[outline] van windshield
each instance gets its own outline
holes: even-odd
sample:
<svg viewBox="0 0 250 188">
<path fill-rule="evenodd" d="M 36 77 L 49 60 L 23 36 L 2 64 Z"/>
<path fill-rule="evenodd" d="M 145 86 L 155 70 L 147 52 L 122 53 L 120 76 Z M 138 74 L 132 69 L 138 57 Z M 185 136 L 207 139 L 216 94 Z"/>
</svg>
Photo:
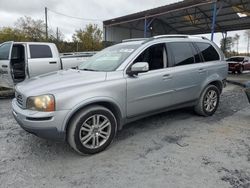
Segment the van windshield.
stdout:
<svg viewBox="0 0 250 188">
<path fill-rule="evenodd" d="M 139 47 L 139 44 L 119 44 L 107 48 L 99 52 L 93 56 L 85 62 L 79 66 L 80 71 L 81 70 L 92 71 L 106 71 L 104 72 L 112 71 L 116 70 L 129 56 L 131 53 Z"/>
<path fill-rule="evenodd" d="M 11 42 L 9 42 L 7 43 L 1 44 L 0 47 L 0 60 L 8 60 L 9 59 L 9 55 L 11 46 Z"/>
</svg>

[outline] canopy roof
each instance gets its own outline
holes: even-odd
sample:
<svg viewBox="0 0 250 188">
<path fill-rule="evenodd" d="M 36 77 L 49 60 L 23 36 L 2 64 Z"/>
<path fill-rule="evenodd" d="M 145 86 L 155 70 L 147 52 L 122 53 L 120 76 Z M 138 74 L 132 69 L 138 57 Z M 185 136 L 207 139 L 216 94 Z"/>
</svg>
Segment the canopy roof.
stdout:
<svg viewBox="0 0 250 188">
<path fill-rule="evenodd" d="M 212 30 L 216 32 L 222 32 L 238 30 L 250 29 L 250 0 L 186 0 L 152 9 L 124 16 L 107 20 L 103 22 L 104 28 L 116 27 L 117 28 L 124 28 L 147 32 L 151 32 L 151 35 L 164 34 L 195 34 L 199 34 L 210 33 Z M 214 18 L 217 22 L 212 22 Z"/>
</svg>

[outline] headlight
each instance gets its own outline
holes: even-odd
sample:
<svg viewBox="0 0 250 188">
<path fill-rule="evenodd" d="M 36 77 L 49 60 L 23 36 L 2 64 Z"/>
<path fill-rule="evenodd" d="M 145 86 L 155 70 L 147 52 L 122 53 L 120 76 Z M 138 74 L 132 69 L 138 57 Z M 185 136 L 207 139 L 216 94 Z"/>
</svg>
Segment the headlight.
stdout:
<svg viewBox="0 0 250 188">
<path fill-rule="evenodd" d="M 47 112 L 55 111 L 55 100 L 53 95 L 40 95 L 42 96 L 28 97 L 26 105 L 28 109 L 33 110 Z"/>
</svg>

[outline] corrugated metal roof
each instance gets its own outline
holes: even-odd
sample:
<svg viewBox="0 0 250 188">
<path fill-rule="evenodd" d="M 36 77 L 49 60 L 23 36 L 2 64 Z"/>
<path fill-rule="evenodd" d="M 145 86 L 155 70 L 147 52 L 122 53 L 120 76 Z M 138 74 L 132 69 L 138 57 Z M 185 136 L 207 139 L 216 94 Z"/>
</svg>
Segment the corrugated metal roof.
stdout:
<svg viewBox="0 0 250 188">
<path fill-rule="evenodd" d="M 139 30 L 144 30 L 143 25 L 145 18 L 150 22 L 151 20 L 152 32 L 154 34 L 160 34 L 165 33 L 172 34 L 176 33 L 183 34 L 196 34 L 207 33 L 211 32 L 211 28 L 213 15 L 213 3 L 216 2 L 217 4 L 217 13 L 215 29 L 216 32 L 250 29 L 250 0 L 185 0 L 180 2 L 144 11 L 133 14 L 104 21 L 103 23 L 105 27 L 118 27 L 131 28 Z"/>
</svg>

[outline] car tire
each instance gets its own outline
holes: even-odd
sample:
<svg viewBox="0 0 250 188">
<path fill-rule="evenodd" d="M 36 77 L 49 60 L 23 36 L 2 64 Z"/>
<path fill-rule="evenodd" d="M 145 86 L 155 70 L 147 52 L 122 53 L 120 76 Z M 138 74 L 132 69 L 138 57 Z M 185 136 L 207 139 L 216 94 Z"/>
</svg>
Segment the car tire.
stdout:
<svg viewBox="0 0 250 188">
<path fill-rule="evenodd" d="M 218 88 L 214 85 L 208 85 L 203 91 L 201 94 L 199 99 L 198 102 L 194 108 L 195 112 L 199 115 L 204 116 L 211 116 L 214 114 L 218 107 L 219 103 L 220 96 L 220 92 Z"/>
<path fill-rule="evenodd" d="M 238 72 L 238 74 L 242 74 L 244 70 L 243 67 L 244 66 L 241 66 Z"/>
<path fill-rule="evenodd" d="M 115 117 L 111 111 L 103 106 L 95 105 L 96 106 L 91 106 L 84 109 L 77 113 L 70 122 L 67 134 L 67 139 L 70 146 L 76 151 L 81 154 L 94 154 L 102 151 L 106 149 L 112 142 L 116 134 L 117 128 L 117 122 Z"/>
</svg>

